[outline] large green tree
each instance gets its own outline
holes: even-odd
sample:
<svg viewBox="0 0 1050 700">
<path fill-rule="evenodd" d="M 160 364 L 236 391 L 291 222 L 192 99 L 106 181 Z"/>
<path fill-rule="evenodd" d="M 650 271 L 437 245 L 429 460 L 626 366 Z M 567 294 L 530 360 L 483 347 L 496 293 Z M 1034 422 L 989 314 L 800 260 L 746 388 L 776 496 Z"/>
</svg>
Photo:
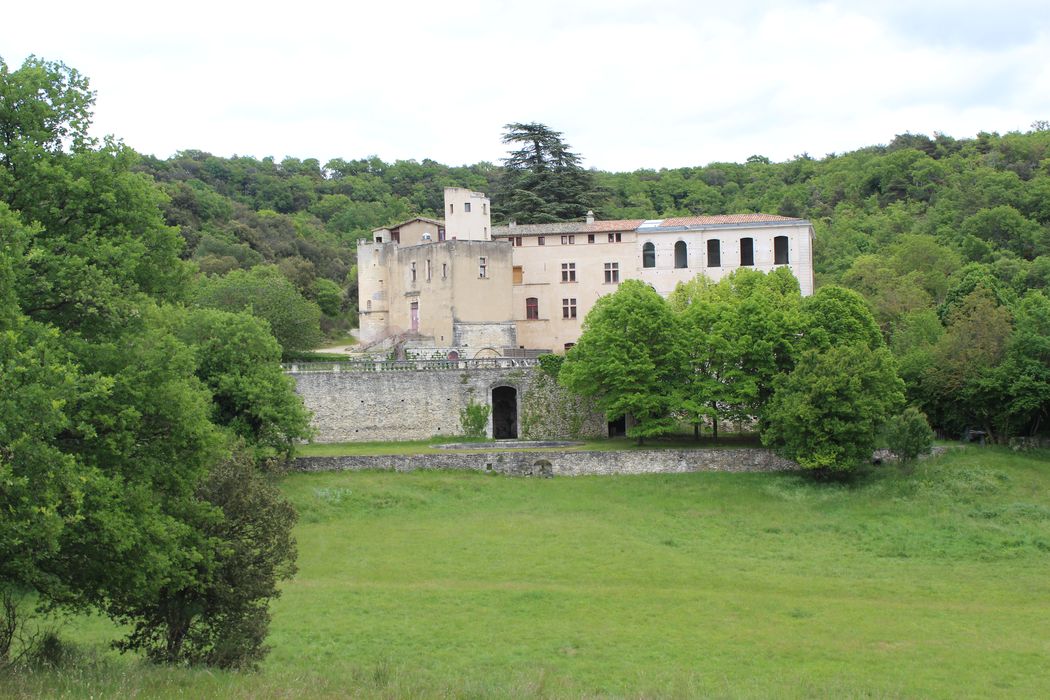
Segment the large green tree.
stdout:
<svg viewBox="0 0 1050 700">
<path fill-rule="evenodd" d="M 648 285 L 638 280 L 627 280 L 614 293 L 600 298 L 585 319 L 579 341 L 567 354 L 559 374 L 559 381 L 575 393 L 593 397 L 610 421 L 625 416 L 629 418 L 627 435 L 640 440 L 668 433 L 675 427 L 676 421 L 673 413 L 678 406 L 682 388 L 685 365 L 685 353 L 677 321 L 666 301 Z"/>
<path fill-rule="evenodd" d="M 263 339 L 240 357 L 228 346 L 212 366 L 200 362 L 211 338 L 229 330 L 209 323 L 185 324 L 186 340 L 175 332 L 190 278 L 188 265 L 179 258 L 183 240 L 160 216 L 164 199 L 146 175 L 136 171 L 138 156 L 113 141 L 97 145 L 86 136 L 93 96 L 84 79 L 63 65 L 31 59 L 15 72 L 0 63 L 0 136 L 4 150 L 0 157 L 0 369 L 5 382 L 0 411 L 0 588 L 30 587 L 44 604 L 93 607 L 133 626 L 160 609 L 171 612 L 171 590 L 215 591 L 225 569 L 244 567 L 233 558 L 241 542 L 250 553 L 259 525 L 234 524 L 206 488 L 235 446 L 236 432 L 259 445 L 285 448 L 302 427 L 303 414 L 276 363 L 276 348 L 259 320 L 228 316 L 239 340 Z M 211 607 L 211 623 L 219 635 L 235 633 L 238 621 Z M 264 606 L 271 593 L 244 585 L 245 596 Z M 289 521 L 274 522 L 288 536 Z M 261 408 L 273 399 L 274 415 Z"/>
<path fill-rule="evenodd" d="M 772 392 L 774 378 L 793 367 L 795 347 L 800 330 L 799 305 L 801 299 L 798 283 L 787 268 L 780 268 L 767 275 L 756 270 L 739 269 L 713 285 L 702 276 L 675 289 L 669 300 L 672 308 L 681 309 L 679 317 L 688 358 L 688 370 L 682 392 L 683 410 L 696 421 L 705 416 L 711 421 L 716 438 L 719 418 L 726 418 L 744 421 L 761 417 L 764 406 Z"/>
<path fill-rule="evenodd" d="M 824 351 L 808 350 L 802 354 L 795 369 L 789 374 L 778 376 L 773 395 L 764 411 L 765 423 L 762 440 L 783 456 L 800 464 L 803 468 L 831 472 L 849 471 L 862 461 L 871 457 L 876 438 L 884 423 L 904 404 L 903 383 L 898 376 L 892 354 L 884 347 L 872 349 L 863 343 L 856 342 L 845 345 L 833 346 Z"/>
<path fill-rule="evenodd" d="M 258 266 L 248 271 L 234 270 L 223 276 L 210 277 L 201 281 L 194 297 L 197 304 L 204 307 L 234 312 L 243 311 L 266 321 L 284 353 L 314 349 L 321 340 L 320 321 L 321 312 L 317 304 L 306 299 L 285 276 L 272 266 Z"/>
<path fill-rule="evenodd" d="M 513 148 L 503 161 L 504 171 L 494 203 L 494 210 L 499 218 L 524 223 L 539 223 L 564 221 L 582 218 L 588 210 L 598 209 L 601 202 L 600 190 L 593 174 L 582 167 L 581 160 L 562 139 L 563 134 L 539 123 L 511 123 L 504 126 L 503 142 Z"/>
</svg>

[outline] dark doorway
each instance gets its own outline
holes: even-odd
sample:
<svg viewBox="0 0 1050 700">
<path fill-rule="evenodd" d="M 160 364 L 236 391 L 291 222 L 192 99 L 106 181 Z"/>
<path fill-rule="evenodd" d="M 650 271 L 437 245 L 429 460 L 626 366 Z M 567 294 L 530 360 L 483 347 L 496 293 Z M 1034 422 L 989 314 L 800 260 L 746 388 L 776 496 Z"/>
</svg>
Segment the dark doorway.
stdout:
<svg viewBox="0 0 1050 700">
<path fill-rule="evenodd" d="M 614 420 L 608 422 L 608 436 L 611 437 L 624 436 L 626 433 L 626 419 L 624 415 Z"/>
<path fill-rule="evenodd" d="M 517 439 L 517 391 L 514 387 L 503 386 L 492 389 L 492 411 L 493 439 Z"/>
</svg>

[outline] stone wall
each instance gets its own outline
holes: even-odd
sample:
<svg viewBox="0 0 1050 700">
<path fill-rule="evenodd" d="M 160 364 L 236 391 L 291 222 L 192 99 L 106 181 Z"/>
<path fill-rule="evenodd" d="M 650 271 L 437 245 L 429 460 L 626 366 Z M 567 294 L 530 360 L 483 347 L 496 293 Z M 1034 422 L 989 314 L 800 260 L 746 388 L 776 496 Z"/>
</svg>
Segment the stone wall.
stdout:
<svg viewBox="0 0 1050 700">
<path fill-rule="evenodd" d="M 531 379 L 519 396 L 519 438 L 527 440 L 567 440 L 584 439 L 608 436 L 608 426 L 604 415 L 590 399 L 569 393 L 547 374 L 538 369 L 531 372 Z"/>
<path fill-rule="evenodd" d="M 436 369 L 367 372 L 289 371 L 307 408 L 312 412 L 317 442 L 387 441 L 428 439 L 434 436 L 455 436 L 461 434 L 460 411 L 472 401 L 491 405 L 493 388 L 509 385 L 517 389 L 519 437 L 554 439 L 601 436 L 607 434 L 604 417 L 592 409 L 589 403 L 573 399 L 537 368 L 474 368 L 470 369 Z M 531 407 L 526 423 L 527 435 L 522 432 L 523 406 Z M 492 417 L 490 413 L 487 435 L 492 437 Z"/>
<path fill-rule="evenodd" d="M 320 457 L 301 457 L 294 461 L 293 468 L 298 471 L 383 470 L 408 471 L 424 469 L 448 469 L 469 470 L 519 476 L 566 476 L 704 472 L 768 472 L 797 470 L 799 465 L 774 455 L 770 450 L 756 449 L 635 450 L 625 451 L 486 451 L 423 455 Z"/>
</svg>

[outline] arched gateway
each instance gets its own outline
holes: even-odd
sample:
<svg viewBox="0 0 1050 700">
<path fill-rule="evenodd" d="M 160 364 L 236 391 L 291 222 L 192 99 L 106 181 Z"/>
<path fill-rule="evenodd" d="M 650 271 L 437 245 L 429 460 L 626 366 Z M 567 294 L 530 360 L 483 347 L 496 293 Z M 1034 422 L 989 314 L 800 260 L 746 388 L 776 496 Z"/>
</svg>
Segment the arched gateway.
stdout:
<svg viewBox="0 0 1050 700">
<path fill-rule="evenodd" d="M 492 426 L 494 439 L 517 439 L 518 433 L 517 388 L 510 386 L 499 386 L 492 389 Z"/>
</svg>

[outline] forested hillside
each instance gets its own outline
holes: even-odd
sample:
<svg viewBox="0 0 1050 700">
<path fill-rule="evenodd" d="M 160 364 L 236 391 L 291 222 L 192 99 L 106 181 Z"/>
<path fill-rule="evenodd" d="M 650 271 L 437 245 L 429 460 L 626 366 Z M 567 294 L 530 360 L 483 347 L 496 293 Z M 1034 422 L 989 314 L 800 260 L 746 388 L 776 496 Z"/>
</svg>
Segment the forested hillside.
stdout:
<svg viewBox="0 0 1050 700">
<path fill-rule="evenodd" d="M 815 262 L 818 284 L 841 284 L 863 293 L 898 359 L 912 399 L 924 407 L 937 425 L 952 433 L 971 425 L 1004 434 L 1038 430 L 1045 414 L 1045 401 L 1030 394 L 1045 391 L 1046 295 L 1029 295 L 1050 285 L 1050 127 L 1038 121 L 1028 133 L 982 133 L 973 138 L 902 134 L 881 145 L 817 159 L 804 154 L 779 164 L 757 155 L 742 163 L 713 163 L 695 167 L 614 173 L 581 170 L 566 144 L 554 138 L 552 152 L 589 178 L 573 195 L 603 218 L 660 218 L 686 215 L 761 212 L 808 218 L 816 227 Z M 168 198 L 163 207 L 167 223 L 178 227 L 186 243 L 184 253 L 207 275 L 216 276 L 261 265 L 273 265 L 303 296 L 321 306 L 321 326 L 331 334 L 354 324 L 356 309 L 355 243 L 376 227 L 417 215 L 441 217 L 443 187 L 465 186 L 492 194 L 497 221 L 511 209 L 519 222 L 566 209 L 538 201 L 535 176 L 514 181 L 512 169 L 529 160 L 519 149 L 499 165 L 485 163 L 453 168 L 430 160 L 387 163 L 376 157 L 348 160 L 224 158 L 189 150 L 167 160 L 145 157 L 137 167 L 155 179 Z M 1013 378 L 989 379 L 988 371 L 1004 372 L 1007 355 L 1021 342 L 1028 343 L 1027 360 L 1011 359 Z M 1021 402 L 1029 407 L 1010 417 L 989 407 Z M 1029 376 L 1025 399 L 1003 385 Z M 525 129 L 544 126 L 508 124 L 508 144 Z M 551 171 L 561 162 L 552 156 L 546 167 Z M 1014 330 L 1035 335 L 1023 342 Z M 960 411 L 960 401 L 974 410 Z"/>
</svg>

